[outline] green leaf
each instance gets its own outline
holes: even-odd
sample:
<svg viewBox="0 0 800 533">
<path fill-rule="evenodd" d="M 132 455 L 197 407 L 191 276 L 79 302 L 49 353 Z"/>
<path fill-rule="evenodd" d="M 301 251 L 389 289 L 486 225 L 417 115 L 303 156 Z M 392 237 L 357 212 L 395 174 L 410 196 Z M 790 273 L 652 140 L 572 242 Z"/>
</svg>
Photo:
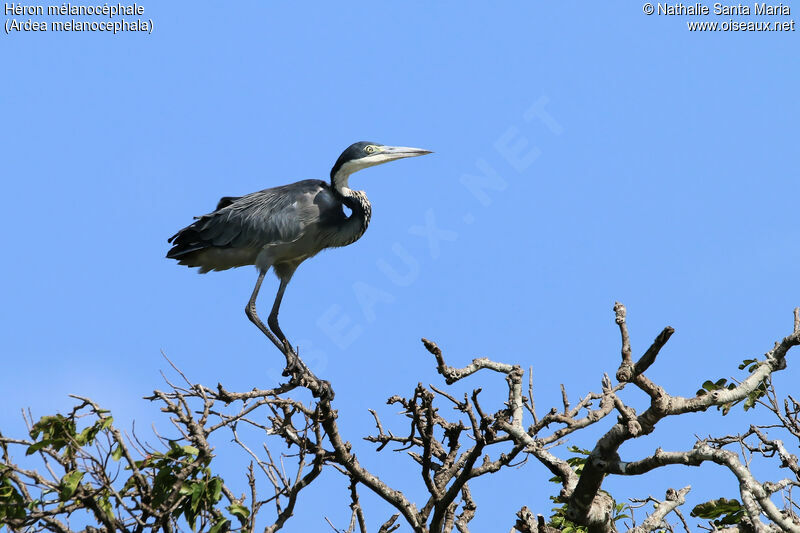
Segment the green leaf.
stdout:
<svg viewBox="0 0 800 533">
<path fill-rule="evenodd" d="M 741 522 L 745 515 L 744 508 L 734 513 L 729 514 L 724 517 L 720 520 L 714 521 L 720 525 L 732 525 Z"/>
<path fill-rule="evenodd" d="M 97 502 L 98 506 L 109 518 L 113 518 L 113 512 L 111 503 L 106 495 L 98 499 Z"/>
<path fill-rule="evenodd" d="M 39 506 L 42 504 L 42 500 L 38 499 L 34 499 L 28 503 L 26 507 L 30 510 L 34 510 Z"/>
<path fill-rule="evenodd" d="M 725 498 L 720 498 L 720 499 L 709 501 L 695 506 L 691 512 L 691 516 L 706 519 L 714 519 L 726 514 L 731 514 L 742 510 L 741 504 L 735 499 L 729 500 Z"/>
<path fill-rule="evenodd" d="M 159 507 L 169 496 L 175 481 L 175 477 L 171 467 L 163 467 L 156 475 L 153 481 L 152 495 L 153 494 L 152 506 Z"/>
<path fill-rule="evenodd" d="M 80 434 L 76 435 L 75 440 L 79 446 L 83 446 L 92 442 L 96 433 L 95 428 L 91 426 L 84 429 Z"/>
<path fill-rule="evenodd" d="M 579 453 L 587 456 L 591 454 L 590 450 L 580 448 L 580 447 L 572 445 L 574 446 L 568 446 L 568 451 L 575 453 Z"/>
<path fill-rule="evenodd" d="M 222 519 L 214 525 L 209 531 L 209 533 L 218 533 L 223 530 L 224 527 L 227 531 L 230 528 L 225 527 L 230 522 L 226 519 Z"/>
<path fill-rule="evenodd" d="M 26 512 L 23 498 L 13 485 L 9 479 L 0 478 L 0 525 L 4 524 L 6 518 L 22 520 L 26 518 Z"/>
<path fill-rule="evenodd" d="M 113 451 L 111 455 L 112 459 L 116 461 L 120 460 L 123 455 L 123 448 L 121 445 L 117 445 L 117 446 Z"/>
<path fill-rule="evenodd" d="M 193 446 L 189 445 L 185 445 L 181 447 L 181 450 L 185 452 L 186 454 L 196 456 L 199 454 L 199 449 Z"/>
<path fill-rule="evenodd" d="M 205 492 L 205 484 L 202 482 L 198 482 L 193 484 L 192 488 L 191 499 L 191 507 L 192 511 L 196 512 L 200 503 Z"/>
<path fill-rule="evenodd" d="M 177 517 L 180 514 L 180 510 L 183 509 L 183 513 L 186 520 L 189 524 L 192 531 L 196 531 L 196 521 L 197 513 L 194 512 L 189 505 L 185 505 L 182 507 L 180 507 L 172 514 Z"/>
<path fill-rule="evenodd" d="M 208 484 L 208 488 L 210 499 L 212 503 L 216 503 L 220 500 L 221 496 L 223 483 L 221 478 L 217 477 L 213 477 Z"/>
<path fill-rule="evenodd" d="M 68 500 L 75 492 L 80 482 L 84 475 L 84 472 L 76 470 L 66 474 L 61 480 L 60 485 L 60 499 L 64 501 Z"/>
<path fill-rule="evenodd" d="M 727 380 L 726 378 L 721 378 L 714 382 L 708 380 L 704 381 L 701 388 L 707 391 L 712 391 L 720 389 L 726 386 Z M 700 394 L 700 391 L 697 392 Z"/>
<path fill-rule="evenodd" d="M 104 419 L 103 420 L 101 424 L 99 429 L 101 430 L 105 430 L 109 428 L 113 422 L 113 417 L 109 416 Z"/>
<path fill-rule="evenodd" d="M 234 503 L 226 508 L 230 513 L 238 518 L 242 525 L 245 525 L 250 514 L 250 510 L 243 505 L 239 503 Z"/>
<path fill-rule="evenodd" d="M 62 447 L 66 442 L 68 437 L 75 438 L 75 425 L 74 421 L 66 418 L 59 414 L 52 416 L 43 416 L 32 428 L 30 434 L 33 439 L 38 438 L 39 434 L 43 434 L 45 439 L 58 439 L 63 441 Z"/>
<path fill-rule="evenodd" d="M 30 455 L 50 445 L 53 441 L 47 439 L 35 443 L 27 448 L 26 455 Z"/>
<path fill-rule="evenodd" d="M 757 363 L 757 359 L 746 359 L 737 367 L 741 370 L 755 363 Z M 748 369 L 751 373 L 753 369 L 754 371 L 754 368 L 750 368 L 752 369 Z"/>
</svg>

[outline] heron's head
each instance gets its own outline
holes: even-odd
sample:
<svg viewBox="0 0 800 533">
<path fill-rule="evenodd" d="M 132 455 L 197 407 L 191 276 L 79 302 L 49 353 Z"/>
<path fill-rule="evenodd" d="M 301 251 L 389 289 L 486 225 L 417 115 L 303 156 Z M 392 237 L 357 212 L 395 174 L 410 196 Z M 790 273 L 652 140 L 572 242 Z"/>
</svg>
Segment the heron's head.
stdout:
<svg viewBox="0 0 800 533">
<path fill-rule="evenodd" d="M 361 141 L 351 145 L 339 156 L 331 171 L 331 179 L 334 184 L 347 187 L 347 179 L 349 175 L 362 169 L 369 167 L 404 158 L 420 156 L 431 153 L 431 151 L 417 148 L 389 146 L 371 142 Z"/>
</svg>

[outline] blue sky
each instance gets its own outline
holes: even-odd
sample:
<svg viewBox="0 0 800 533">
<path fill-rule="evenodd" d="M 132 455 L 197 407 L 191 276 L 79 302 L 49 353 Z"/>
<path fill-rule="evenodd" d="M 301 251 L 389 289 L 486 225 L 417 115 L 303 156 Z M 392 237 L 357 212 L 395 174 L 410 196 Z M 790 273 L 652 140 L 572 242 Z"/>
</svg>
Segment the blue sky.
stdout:
<svg viewBox="0 0 800 533">
<path fill-rule="evenodd" d="M 280 324 L 321 376 L 334 383 L 343 429 L 364 463 L 401 488 L 422 488 L 406 456 L 375 453 L 360 439 L 374 428 L 366 407 L 378 408 L 387 427 L 406 427 L 384 400 L 394 394 L 412 394 L 416 382 L 443 384 L 418 338 L 435 339 L 454 365 L 479 355 L 533 367 L 537 403 L 544 409 L 559 402 L 562 381 L 573 398 L 598 389 L 603 372 L 613 374 L 619 364 L 619 340 L 611 309 L 616 299 L 627 304 L 634 351 L 641 353 L 666 324 L 678 330 L 649 374 L 675 394 L 691 395 L 707 378 L 729 377 L 743 358 L 761 354 L 791 329 L 791 308 L 800 304 L 797 154 L 800 82 L 797 33 L 687 32 L 685 17 L 645 16 L 639 4 L 508 2 L 499 7 L 452 1 L 331 5 L 244 1 L 229 5 L 177 1 L 143 3 L 153 34 L 15 34 L 2 36 L 3 167 L 5 250 L 0 272 L 3 283 L 0 429 L 22 432 L 19 409 L 30 406 L 37 416 L 70 406 L 69 393 L 88 393 L 113 411 L 118 420 L 146 428 L 160 416 L 141 396 L 162 385 L 163 351 L 195 381 L 242 389 L 271 386 L 279 377 L 282 362 L 242 313 L 257 273 L 249 268 L 201 276 L 164 258 L 167 238 L 221 198 L 308 178 L 325 179 L 340 150 L 357 140 L 428 148 L 436 154 L 367 170 L 352 177 L 350 185 L 366 190 L 374 206 L 372 225 L 352 247 L 323 253 L 300 267 L 284 298 Z M 552 489 L 541 466 L 530 464 L 505 476 L 476 482 L 476 532 L 513 524 L 513 513 L 523 504 L 547 515 Z M 737 494 L 727 473 L 706 466 L 700 471 L 676 468 L 642 479 L 614 480 L 608 485 L 618 497 L 661 495 L 667 487 L 694 484 L 691 501 Z M 748 419 L 704 414 L 664 423 L 655 434 L 622 450 L 631 460 L 658 447 L 688 450 L 698 434 L 735 431 L 764 418 L 758 411 Z M 323 514 L 344 527 L 349 515 L 341 479 L 331 473 L 303 498 L 286 531 L 324 530 Z M 391 512 L 364 493 L 369 523 L 381 523 Z M 775 381 L 786 392 L 795 392 L 798 373 L 793 363 Z M 270 277 L 262 290 L 261 309 L 267 310 L 278 283 Z M 464 183 L 488 173 L 492 186 L 476 192 Z M 465 383 L 499 393 L 502 380 Z M 235 480 L 237 461 L 221 456 L 220 464 Z M 641 411 L 645 399 L 631 391 L 625 398 Z M 591 449 L 591 433 L 570 442 Z"/>
</svg>

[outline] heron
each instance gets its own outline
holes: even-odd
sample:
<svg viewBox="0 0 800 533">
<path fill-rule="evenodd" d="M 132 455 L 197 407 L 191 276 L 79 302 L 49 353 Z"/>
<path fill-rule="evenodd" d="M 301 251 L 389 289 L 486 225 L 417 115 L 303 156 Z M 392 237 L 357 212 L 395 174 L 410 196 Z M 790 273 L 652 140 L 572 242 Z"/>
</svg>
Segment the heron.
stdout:
<svg viewBox="0 0 800 533">
<path fill-rule="evenodd" d="M 255 264 L 259 272 L 254 288 L 245 309 L 247 317 L 269 338 L 269 333 L 256 312 L 256 299 L 266 274 L 271 267 L 280 282 L 267 322 L 272 333 L 288 348 L 289 344 L 278 323 L 280 305 L 287 286 L 298 266 L 324 249 L 347 246 L 357 241 L 365 233 L 371 218 L 372 208 L 365 192 L 349 189 L 349 178 L 354 172 L 391 161 L 424 155 L 432 151 L 417 148 L 381 145 L 373 142 L 360 141 L 351 145 L 341 153 L 330 172 L 330 182 L 310 179 L 259 191 L 239 197 L 222 197 L 213 212 L 195 218 L 195 222 L 179 231 L 167 241 L 173 245 L 165 257 L 178 260 L 179 264 L 199 268 L 199 274 Z M 348 217 L 345 207 L 351 211 Z"/>
</svg>

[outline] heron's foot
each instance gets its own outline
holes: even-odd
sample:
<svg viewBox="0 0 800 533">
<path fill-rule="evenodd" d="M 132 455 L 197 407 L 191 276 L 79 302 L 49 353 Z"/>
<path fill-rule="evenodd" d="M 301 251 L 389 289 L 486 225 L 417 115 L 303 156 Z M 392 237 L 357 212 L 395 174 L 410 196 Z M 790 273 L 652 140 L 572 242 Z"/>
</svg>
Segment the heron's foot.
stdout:
<svg viewBox="0 0 800 533">
<path fill-rule="evenodd" d="M 286 366 L 282 375 L 287 377 L 292 376 L 302 380 L 308 378 L 309 376 L 316 379 L 301 359 L 297 351 L 292 350 L 288 341 L 285 341 L 287 349 L 285 353 L 286 357 Z"/>
<path fill-rule="evenodd" d="M 321 384 L 319 394 L 319 399 L 330 401 L 334 399 L 334 392 L 331 386 L 329 381 L 325 380 L 321 380 Z"/>
<path fill-rule="evenodd" d="M 293 376 L 297 373 L 302 373 L 304 370 L 304 366 L 300 363 L 300 359 L 298 354 L 292 347 L 287 338 L 283 338 L 282 341 L 286 358 L 287 364 L 282 374 L 284 376 Z"/>
<path fill-rule="evenodd" d="M 286 377 L 293 377 L 297 374 L 302 374 L 303 367 L 299 364 L 297 356 L 292 355 L 292 356 L 287 357 L 287 365 L 283 371 L 282 375 Z"/>
</svg>

